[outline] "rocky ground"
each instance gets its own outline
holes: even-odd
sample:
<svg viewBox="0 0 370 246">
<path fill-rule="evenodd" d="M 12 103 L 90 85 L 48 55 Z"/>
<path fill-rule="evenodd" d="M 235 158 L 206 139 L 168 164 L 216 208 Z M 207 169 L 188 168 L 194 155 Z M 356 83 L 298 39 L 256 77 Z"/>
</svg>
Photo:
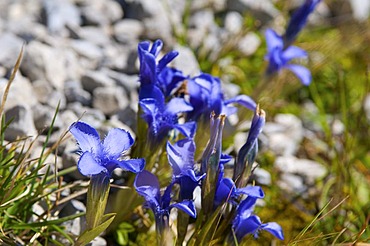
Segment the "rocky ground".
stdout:
<svg viewBox="0 0 370 246">
<path fill-rule="evenodd" d="M 188 23 L 187 37 L 188 47 L 177 44 L 173 34 L 184 32 L 182 21 L 187 1 L 121 0 L 1 0 L 0 5 L 0 92 L 3 93 L 17 56 L 23 45 L 25 51 L 23 60 L 15 81 L 12 86 L 6 106 L 6 118 L 15 117 L 6 134 L 6 140 L 12 141 L 19 137 L 40 135 L 39 140 L 40 145 L 35 147 L 34 156 L 41 152 L 41 144 L 44 140 L 58 104 L 59 108 L 50 144 L 54 144 L 70 124 L 80 118 L 104 132 L 113 127 L 120 127 L 134 132 L 137 108 L 138 64 L 136 51 L 138 42 L 146 39 L 153 40 L 160 38 L 165 42 L 166 48 L 178 50 L 180 54 L 173 64 L 188 74 L 198 74 L 199 65 L 191 49 L 202 47 L 201 52 L 217 55 L 226 40 L 238 36 L 235 46 L 246 56 L 252 55 L 261 44 L 260 36 L 255 33 L 242 33 L 243 15 L 247 12 L 262 21 L 261 25 L 281 26 L 282 16 L 271 0 L 250 1 L 246 0 L 201 0 L 192 2 Z M 278 185 L 289 193 L 308 196 L 316 180 L 326 174 L 326 168 L 317 162 L 296 158 L 298 149 L 304 139 L 312 139 L 319 130 L 318 126 L 292 115 L 281 114 L 276 116 L 273 122 L 267 122 L 261 140 L 264 146 L 275 153 L 276 157 L 274 165 L 281 175 Z M 72 141 L 66 141 L 59 149 L 57 155 L 57 167 L 63 169 L 76 164 L 76 144 Z M 330 15 L 330 8 L 323 2 L 311 18 L 312 23 L 323 21 L 324 17 Z M 255 174 L 259 183 L 271 186 L 271 176 L 265 169 L 257 168 Z M 352 0 L 354 17 L 360 20 L 369 13 L 363 5 L 359 9 L 359 1 Z M 238 93 L 239 89 L 225 79 L 224 87 L 229 97 Z M 235 146 L 240 146 L 245 140 L 245 134 L 237 134 L 235 138 Z M 84 210 L 83 205 L 76 200 L 69 204 L 76 210 Z M 333 126 L 339 135 L 343 129 L 342 122 L 333 122 Z M 307 103 L 306 110 L 314 114 L 316 109 L 312 104 Z M 222 23 L 215 23 L 215 15 L 222 13 Z M 72 231 L 78 235 L 80 229 L 76 224 Z M 56 156 L 50 155 L 50 163 L 54 162 Z M 301 1 L 290 1 L 297 6 Z M 370 112 L 370 97 L 367 108 Z M 77 171 L 74 178 L 79 178 Z"/>
</svg>

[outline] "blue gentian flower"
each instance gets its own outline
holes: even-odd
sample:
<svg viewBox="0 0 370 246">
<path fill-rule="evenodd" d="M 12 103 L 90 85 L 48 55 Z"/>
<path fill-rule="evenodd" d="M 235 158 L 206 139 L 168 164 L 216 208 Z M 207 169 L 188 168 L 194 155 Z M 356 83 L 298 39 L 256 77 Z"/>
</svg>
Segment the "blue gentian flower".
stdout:
<svg viewBox="0 0 370 246">
<path fill-rule="evenodd" d="M 274 222 L 262 223 L 258 216 L 253 214 L 254 207 L 257 200 L 258 199 L 249 195 L 246 199 L 241 202 L 237 209 L 236 215 L 233 221 L 233 229 L 237 239 L 239 243 L 245 235 L 251 234 L 255 236 L 253 237 L 258 237 L 259 230 L 264 230 L 270 232 L 274 236 L 281 240 L 285 240 L 281 226 Z"/>
<path fill-rule="evenodd" d="M 306 23 L 308 18 L 309 14 L 313 12 L 316 6 L 321 0 L 305 0 L 304 4 L 299 7 L 293 14 L 289 22 L 285 33 L 283 37 L 285 46 L 286 47 L 290 46 L 294 41 L 299 32 L 302 30 Z"/>
<path fill-rule="evenodd" d="M 168 220 L 171 208 L 177 208 L 183 211 L 189 215 L 194 218 L 196 217 L 196 212 L 193 200 L 184 200 L 178 203 L 171 204 L 171 194 L 172 184 L 168 185 L 162 197 L 160 190 L 159 182 L 156 176 L 148 171 L 145 170 L 136 175 L 134 184 L 135 188 L 139 195 L 143 196 L 146 201 L 145 206 L 149 207 L 153 212 L 155 216 L 157 228 L 161 233 L 168 225 Z"/>
<path fill-rule="evenodd" d="M 216 186 L 217 187 L 214 202 L 215 208 L 226 201 L 231 203 L 235 205 L 238 203 L 238 200 L 242 194 L 257 198 L 263 198 L 264 194 L 260 186 L 248 186 L 241 188 L 237 188 L 233 180 L 229 178 L 225 178 L 224 175 L 224 166 L 222 162 L 220 162 L 219 173 L 219 177 Z"/>
<path fill-rule="evenodd" d="M 263 127 L 265 124 L 265 112 L 257 106 L 251 125 L 246 143 L 242 146 L 238 153 L 234 167 L 233 179 L 237 184 L 238 187 L 244 186 L 246 184 L 246 180 L 250 174 L 251 169 L 258 151 L 258 137 L 261 132 Z"/>
<path fill-rule="evenodd" d="M 166 98 L 173 94 L 175 92 L 179 89 L 179 85 L 188 78 L 188 77 L 183 74 L 180 70 L 174 68 L 166 67 L 157 75 L 158 86 L 161 90 Z"/>
<path fill-rule="evenodd" d="M 193 107 L 193 111 L 187 113 L 187 119 L 197 120 L 203 116 L 203 120 L 208 120 L 211 113 L 213 112 L 217 115 L 223 114 L 227 116 L 232 114 L 236 112 L 236 108 L 229 105 L 233 103 L 237 103 L 249 109 L 254 110 L 256 105 L 254 101 L 249 97 L 245 95 L 236 97 L 228 100 L 224 100 L 224 96 L 222 92 L 221 86 L 221 82 L 218 78 L 213 76 L 209 74 L 202 73 L 200 75 L 187 80 L 187 90 L 189 97 L 190 102 Z"/>
<path fill-rule="evenodd" d="M 171 129 L 176 129 L 180 132 L 186 137 L 193 137 L 195 133 L 196 127 L 196 122 L 188 122 L 181 124 L 178 123 L 178 113 L 190 111 L 194 108 L 186 102 L 183 98 L 174 98 L 170 100 L 167 104 L 165 104 L 163 95 L 160 90 L 157 95 L 158 99 L 150 98 L 146 98 L 139 101 L 139 103 L 143 111 L 143 117 L 147 123 L 149 128 L 148 133 L 148 141 L 154 144 L 161 142 L 168 134 Z"/>
<path fill-rule="evenodd" d="M 134 141 L 129 132 L 122 129 L 117 128 L 110 130 L 102 142 L 98 133 L 94 128 L 83 122 L 78 121 L 72 124 L 69 130 L 77 141 L 82 155 L 78 162 L 78 171 L 85 176 L 91 176 L 103 173 L 110 177 L 113 170 L 118 167 L 135 173 L 142 171 L 144 167 L 145 163 L 144 159 L 127 159 L 129 160 L 122 159 L 122 153 L 126 151 L 133 145 Z"/>
<path fill-rule="evenodd" d="M 266 73 L 269 76 L 271 76 L 285 68 L 293 72 L 301 81 L 305 85 L 309 85 L 311 81 L 311 74 L 309 70 L 303 66 L 289 63 L 292 59 L 297 58 L 306 58 L 307 56 L 306 52 L 302 49 L 295 46 L 291 46 L 284 48 L 283 38 L 271 29 L 267 29 L 265 33 L 268 51 L 266 58 L 269 62 L 268 67 Z"/>
<path fill-rule="evenodd" d="M 167 148 L 168 160 L 173 170 L 173 183 L 178 183 L 180 186 L 180 199 L 193 199 L 193 193 L 195 188 L 199 185 L 200 181 L 204 178 L 205 174 L 201 175 L 197 175 L 194 170 L 194 162 L 195 144 L 193 140 L 189 138 L 187 138 L 177 141 L 173 146 L 169 141 L 167 144 Z"/>
<path fill-rule="evenodd" d="M 164 55 L 157 63 L 157 58 L 163 46 L 163 42 L 160 40 L 156 40 L 150 48 L 150 42 L 146 41 L 139 43 L 138 48 L 138 55 L 140 63 L 139 79 L 141 84 L 139 94 L 139 99 L 150 98 L 157 98 L 157 94 L 160 89 L 166 96 L 171 92 L 171 91 L 181 80 L 185 76 L 180 76 L 180 72 L 173 70 L 168 70 L 167 65 L 178 55 L 178 51 L 172 51 Z"/>
</svg>

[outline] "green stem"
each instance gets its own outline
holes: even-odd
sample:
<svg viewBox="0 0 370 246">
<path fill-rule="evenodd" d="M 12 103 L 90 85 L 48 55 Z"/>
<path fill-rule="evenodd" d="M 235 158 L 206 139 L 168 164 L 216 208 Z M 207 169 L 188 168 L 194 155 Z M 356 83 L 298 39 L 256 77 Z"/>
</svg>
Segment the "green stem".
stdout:
<svg viewBox="0 0 370 246">
<path fill-rule="evenodd" d="M 87 195 L 86 221 L 87 225 L 86 230 L 89 230 L 98 227 L 102 221 L 102 218 L 104 214 L 108 198 L 110 186 L 109 183 L 109 177 L 103 173 L 102 174 L 94 175 L 91 177 Z"/>
</svg>

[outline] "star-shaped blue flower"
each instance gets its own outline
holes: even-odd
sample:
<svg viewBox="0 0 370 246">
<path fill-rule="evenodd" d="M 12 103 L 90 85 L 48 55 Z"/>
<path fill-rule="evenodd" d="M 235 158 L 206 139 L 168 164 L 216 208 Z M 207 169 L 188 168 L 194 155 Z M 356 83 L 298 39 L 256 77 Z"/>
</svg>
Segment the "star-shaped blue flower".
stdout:
<svg viewBox="0 0 370 246">
<path fill-rule="evenodd" d="M 193 140 L 189 138 L 187 138 L 177 141 L 173 146 L 169 141 L 167 144 L 167 148 L 168 160 L 173 170 L 173 183 L 178 183 L 180 186 L 180 195 L 181 199 L 193 199 L 193 194 L 194 190 L 199 184 L 200 180 L 204 178 L 205 174 L 201 175 L 197 175 L 194 170 L 194 162 L 195 144 Z"/>
<path fill-rule="evenodd" d="M 183 98 L 174 98 L 170 100 L 166 105 L 165 103 L 163 94 L 159 91 L 157 95 L 157 99 L 153 98 L 146 98 L 139 101 L 139 103 L 143 111 L 143 115 L 142 116 L 148 124 L 149 129 L 148 134 L 148 140 L 154 143 L 158 143 L 167 136 L 170 130 L 176 129 L 180 132 L 186 137 L 193 137 L 195 133 L 196 126 L 196 122 L 188 122 L 181 124 L 178 123 L 178 114 L 184 112 L 190 111 L 194 108 L 186 102 Z"/>
<path fill-rule="evenodd" d="M 233 221 L 233 229 L 237 239 L 239 243 L 245 235 L 251 234 L 255 236 L 253 237 L 258 237 L 259 230 L 266 230 L 274 236 L 281 240 L 285 240 L 281 226 L 274 222 L 262 223 L 258 216 L 253 214 L 254 207 L 256 202 L 257 198 L 250 196 L 243 200 L 240 204 L 237 209 L 237 213 Z"/>
<path fill-rule="evenodd" d="M 307 56 L 306 52 L 302 49 L 295 46 L 291 46 L 284 48 L 283 38 L 271 29 L 267 29 L 265 33 L 268 51 L 266 58 L 269 62 L 266 74 L 270 76 L 279 72 L 285 68 L 293 72 L 301 81 L 305 85 L 309 85 L 311 81 L 311 74 L 309 70 L 303 66 L 294 64 L 290 64 L 290 61 L 295 58 L 306 58 Z"/>
<path fill-rule="evenodd" d="M 155 216 L 157 223 L 159 222 L 159 226 L 163 224 L 160 220 L 162 220 L 164 216 L 168 217 L 172 208 L 177 208 L 184 211 L 189 215 L 194 218 L 196 217 L 196 212 L 193 200 L 186 200 L 176 203 L 171 204 L 171 194 L 172 184 L 166 188 L 166 189 L 162 197 L 161 195 L 159 182 L 156 176 L 148 171 L 145 170 L 136 175 L 134 185 L 136 190 L 146 201 L 145 205 L 150 208 L 153 212 Z"/>
<path fill-rule="evenodd" d="M 157 58 L 163 46 L 163 42 L 160 40 L 156 40 L 150 48 L 150 42 L 146 41 L 139 43 L 138 48 L 138 55 L 140 63 L 140 67 L 139 78 L 141 84 L 139 94 L 139 99 L 150 98 L 157 98 L 157 94 L 160 89 L 167 97 L 176 86 L 179 82 L 185 78 L 180 71 L 166 67 L 178 54 L 178 51 L 172 51 L 164 55 L 157 63 Z"/>
<path fill-rule="evenodd" d="M 104 173 L 108 176 L 110 176 L 113 170 L 118 167 L 135 173 L 142 171 L 144 167 L 145 163 L 144 159 L 130 159 L 126 160 L 121 158 L 123 153 L 129 149 L 133 145 L 134 141 L 129 132 L 122 129 L 117 128 L 110 130 L 102 142 L 98 133 L 94 128 L 83 122 L 78 121 L 72 124 L 69 130 L 76 139 L 81 151 L 81 156 L 78 162 L 78 171 L 85 176 L 90 176 Z"/>
<path fill-rule="evenodd" d="M 224 100 L 224 96 L 221 87 L 221 82 L 218 78 L 208 74 L 203 73 L 198 76 L 187 80 L 187 90 L 189 97 L 190 102 L 193 107 L 193 111 L 187 113 L 187 119 L 198 120 L 202 115 L 205 120 L 208 120 L 212 112 L 213 112 L 217 115 L 223 114 L 227 116 L 232 114 L 236 112 L 236 108 L 229 105 L 233 103 L 237 103 L 249 109 L 254 110 L 257 104 L 249 97 L 245 95 L 241 95 L 234 98 L 228 100 Z"/>
</svg>

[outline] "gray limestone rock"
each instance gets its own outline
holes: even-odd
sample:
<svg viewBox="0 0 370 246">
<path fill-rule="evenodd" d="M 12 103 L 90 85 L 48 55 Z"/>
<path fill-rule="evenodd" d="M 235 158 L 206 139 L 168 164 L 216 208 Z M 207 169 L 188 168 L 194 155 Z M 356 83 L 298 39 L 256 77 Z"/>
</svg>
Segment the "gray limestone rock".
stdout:
<svg viewBox="0 0 370 246">
<path fill-rule="evenodd" d="M 98 109 L 106 115 L 111 115 L 115 114 L 118 110 L 123 109 L 127 107 L 129 103 L 127 96 L 123 88 L 119 87 L 99 87 L 94 90 L 93 95 L 93 107 L 97 109 Z"/>
<path fill-rule="evenodd" d="M 75 27 L 80 26 L 81 22 L 81 18 L 79 8 L 70 1 L 68 0 L 44 0 L 43 5 L 46 16 L 46 22 L 48 29 L 50 33 L 56 35 L 67 36 L 69 32 L 68 31 L 67 26 L 71 27 Z"/>
<path fill-rule="evenodd" d="M 311 160 L 305 159 L 299 159 L 293 156 L 282 156 L 277 158 L 276 159 L 274 165 L 277 169 L 284 173 L 299 175 L 305 179 L 306 183 L 312 185 L 316 180 L 324 177 L 327 173 L 327 169 L 321 164 L 317 162 Z"/>
<path fill-rule="evenodd" d="M 238 43 L 238 49 L 243 55 L 248 56 L 249 56 L 255 53 L 261 44 L 261 40 L 258 35 L 252 32 L 251 32 L 249 33 L 248 33 L 241 38 Z"/>
<path fill-rule="evenodd" d="M 26 104 L 19 104 L 9 109 L 5 113 L 5 117 L 6 121 L 13 120 L 8 127 L 5 132 L 5 139 L 9 141 L 14 141 L 18 138 L 32 137 L 36 137 L 37 133 L 33 120 L 32 112 L 30 107 Z"/>
<path fill-rule="evenodd" d="M 265 23 L 271 20 L 279 15 L 279 11 L 276 9 L 272 1 L 270 0 L 261 0 L 257 1 L 253 0 L 228 0 L 227 3 L 227 9 L 230 11 L 236 11 L 242 14 L 243 15 L 247 13 L 251 14 L 256 18 Z"/>
<path fill-rule="evenodd" d="M 39 133 L 43 131 L 45 135 L 46 134 L 50 127 L 52 123 L 54 117 L 56 113 L 56 109 L 46 105 L 38 104 L 32 107 L 32 108 L 34 124 Z M 54 122 L 53 129 L 54 130 L 58 130 L 62 128 L 63 124 L 58 114 L 57 114 Z"/>
<path fill-rule="evenodd" d="M 67 103 L 79 102 L 80 103 L 85 106 L 90 106 L 92 103 L 92 98 L 91 94 L 83 89 L 80 81 L 67 81 L 65 84 L 64 93 L 66 97 Z"/>
<path fill-rule="evenodd" d="M 21 69 L 22 73 L 26 76 L 32 81 L 36 80 L 41 79 L 45 80 L 52 84 L 54 88 L 62 90 L 64 86 L 64 82 L 66 78 L 65 59 L 62 50 L 44 44 L 37 41 L 31 41 L 27 46 L 23 61 L 21 64 Z"/>
<path fill-rule="evenodd" d="M 30 108 L 38 103 L 37 98 L 35 98 L 35 92 L 29 80 L 18 73 L 15 78 L 10 88 L 9 92 L 5 106 L 6 109 L 11 108 L 20 104 L 27 104 Z M 8 80 L 4 79 L 0 79 L 0 95 L 2 99 L 2 97 L 8 82 Z"/>
<path fill-rule="evenodd" d="M 80 39 L 89 41 L 90 42 L 101 47 L 103 47 L 109 45 L 111 41 L 111 39 L 109 31 L 107 28 L 92 26 L 84 26 L 78 29 L 78 34 L 80 38 Z"/>
<path fill-rule="evenodd" d="M 86 73 L 82 76 L 81 80 L 83 88 L 87 91 L 91 93 L 97 88 L 100 87 L 112 87 L 115 85 L 115 81 L 103 72 L 101 71 L 86 71 Z"/>
<path fill-rule="evenodd" d="M 272 151 L 278 155 L 294 155 L 298 149 L 303 138 L 304 134 L 303 128 L 301 120 L 297 117 L 291 114 L 278 114 L 275 118 L 275 122 L 267 122 L 263 130 L 268 139 L 268 146 Z"/>
<path fill-rule="evenodd" d="M 5 32 L 7 33 L 2 33 L 0 36 L 0 50 L 3 52 L 0 52 L 0 65 L 8 69 L 13 68 L 16 62 L 18 55 L 20 52 L 23 44 L 23 40 L 13 34 L 9 32 Z"/>
<path fill-rule="evenodd" d="M 121 7 L 118 2 L 111 0 L 99 1 L 93 0 L 95 1 L 86 1 L 81 8 L 82 15 L 85 23 L 85 25 L 95 25 L 104 26 L 117 21 L 123 18 L 124 13 Z"/>
<path fill-rule="evenodd" d="M 199 64 L 193 52 L 190 48 L 178 45 L 174 46 L 174 50 L 178 51 L 179 55 L 173 60 L 173 66 L 177 68 L 182 71 L 183 71 L 184 75 L 189 75 L 194 76 L 199 74 L 200 73 L 200 69 Z"/>
<path fill-rule="evenodd" d="M 32 82 L 33 92 L 34 90 L 35 95 L 39 102 L 45 104 L 49 101 L 50 97 L 50 95 L 53 91 L 53 88 L 51 84 L 44 80 L 40 79 Z"/>
<path fill-rule="evenodd" d="M 124 19 L 119 21 L 113 26 L 114 36 L 117 41 L 123 44 L 133 43 L 137 43 L 143 33 L 144 29 L 143 23 L 138 20 L 132 19 Z"/>
<path fill-rule="evenodd" d="M 230 34 L 234 34 L 234 35 L 242 31 L 243 25 L 243 16 L 239 13 L 235 11 L 231 11 L 227 13 L 224 22 L 224 27 L 226 31 Z"/>
</svg>

